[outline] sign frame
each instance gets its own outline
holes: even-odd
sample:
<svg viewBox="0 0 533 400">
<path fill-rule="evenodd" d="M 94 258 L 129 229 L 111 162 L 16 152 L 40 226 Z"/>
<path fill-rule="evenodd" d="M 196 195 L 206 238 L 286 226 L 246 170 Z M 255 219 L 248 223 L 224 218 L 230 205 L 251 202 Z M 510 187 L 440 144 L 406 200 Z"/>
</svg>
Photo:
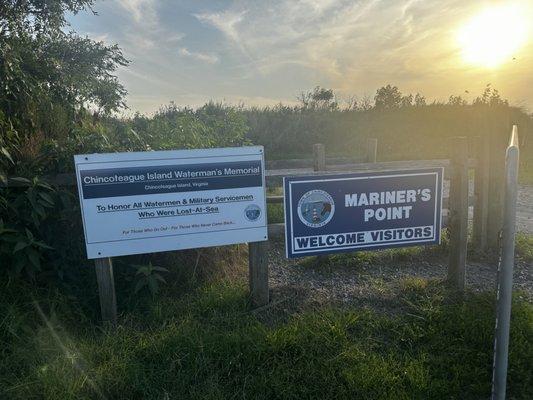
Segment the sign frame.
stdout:
<svg viewBox="0 0 533 400">
<path fill-rule="evenodd" d="M 283 183 L 284 195 L 285 241 L 286 258 L 292 258 L 368 250 L 424 245 L 440 244 L 442 224 L 442 204 L 444 168 L 438 167 L 434 168 L 425 168 L 371 172 L 311 175 L 284 177 Z M 305 251 L 296 249 L 294 232 L 295 222 L 301 226 L 304 221 L 300 215 L 294 215 L 295 201 L 301 202 L 303 198 L 293 199 L 293 185 L 317 183 L 316 191 L 321 192 L 320 184 L 331 182 L 338 182 L 354 180 L 363 180 L 368 182 L 374 179 L 385 179 L 408 177 L 430 174 L 435 176 L 434 210 L 433 227 L 431 239 L 402 241 L 394 243 L 390 242 L 375 242 L 357 243 L 352 246 L 345 246 L 333 248 L 323 247 Z M 338 235 L 358 234 L 362 233 L 366 236 L 369 231 L 331 232 L 322 233 L 320 229 L 330 221 L 324 223 L 312 224 L 306 223 L 306 225 L 317 229 L 317 233 L 309 238 L 314 237 Z M 333 210 L 330 210 L 330 219 L 335 211 L 333 202 Z M 301 208 L 296 206 L 299 214 Z M 307 236 L 297 236 L 301 238 Z"/>
<path fill-rule="evenodd" d="M 268 239 L 264 146 L 244 146 L 240 147 L 138 152 L 83 154 L 74 156 L 76 179 L 88 259 L 150 253 L 263 241 Z M 194 213 L 189 214 L 176 210 L 177 215 L 160 216 L 161 220 L 180 220 L 173 225 L 168 224 L 169 234 L 151 237 L 135 230 L 132 237 L 115 240 L 112 235 L 118 235 L 117 228 L 113 224 L 122 221 L 115 215 L 123 212 L 110 214 L 110 222 L 101 220 L 97 221 L 98 213 L 93 200 L 103 199 L 103 203 L 114 205 L 115 201 L 133 204 L 137 201 L 141 203 L 156 198 L 177 196 L 193 198 L 197 194 L 210 198 L 213 204 L 221 204 L 222 213 L 218 206 L 216 212 Z M 159 169 L 189 170 L 187 178 L 179 178 L 173 174 L 170 179 L 118 182 L 122 173 L 129 179 L 128 172 L 111 172 L 116 171 Z M 225 167 L 232 168 L 238 164 L 255 166 L 248 175 L 227 173 Z M 104 177 L 112 176 L 113 183 L 106 183 L 102 180 L 95 183 L 90 179 L 82 181 L 82 174 L 96 174 L 99 170 Z M 207 176 L 190 175 L 192 171 L 206 169 L 211 166 L 221 169 L 220 176 Z M 246 204 L 245 208 L 253 205 L 253 211 L 241 210 L 243 217 L 236 218 L 236 209 L 240 202 Z M 183 180 L 171 189 L 171 182 L 167 185 L 153 185 L 149 188 L 148 183 Z M 180 226 L 181 221 L 191 221 L 188 232 Z M 220 220 L 208 224 L 206 219 L 218 214 Z M 102 240 L 95 241 L 96 230 L 101 230 Z M 217 193 L 229 200 L 218 203 Z M 202 180 L 207 189 L 192 182 Z M 130 208 L 123 213 L 138 212 L 140 209 Z M 217 229 L 226 225 L 236 224 L 230 229 Z M 260 215 L 254 219 L 248 219 L 252 214 L 255 218 L 258 209 Z M 89 189 L 92 197 L 87 197 L 89 186 L 97 186 Z M 113 193 L 113 185 L 119 188 L 117 193 Z M 148 172 L 143 172 L 145 180 L 149 178 Z M 239 186 L 240 182 L 245 182 L 247 186 Z M 122 194 L 122 189 L 132 194 Z M 138 226 L 145 227 L 145 220 Z M 176 205 L 185 209 L 187 205 Z M 154 200 L 157 207 L 161 202 Z M 240 195 L 250 191 L 248 196 Z M 94 221 L 87 221 L 93 215 Z M 261 170 L 257 174 L 257 165 Z M 124 226 L 124 232 L 129 228 Z"/>
</svg>

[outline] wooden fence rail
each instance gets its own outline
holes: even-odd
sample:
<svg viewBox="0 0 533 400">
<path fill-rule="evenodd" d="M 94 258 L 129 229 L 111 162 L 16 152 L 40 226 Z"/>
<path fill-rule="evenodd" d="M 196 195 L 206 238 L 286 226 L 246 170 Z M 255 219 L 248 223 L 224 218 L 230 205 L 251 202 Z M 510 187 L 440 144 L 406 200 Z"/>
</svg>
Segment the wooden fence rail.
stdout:
<svg viewBox="0 0 533 400">
<path fill-rule="evenodd" d="M 348 158 L 327 158 L 324 144 L 314 144 L 313 149 L 313 159 L 267 161 L 266 186 L 270 188 L 282 186 L 283 177 L 293 175 L 327 174 L 372 171 L 444 167 L 444 179 L 452 179 L 451 188 L 452 198 L 443 198 L 443 208 L 451 208 L 450 212 L 453 229 L 461 230 L 451 239 L 458 243 L 466 240 L 467 212 L 469 204 L 485 204 L 475 197 L 468 197 L 468 168 L 476 168 L 476 180 L 481 176 L 480 169 L 486 165 L 473 159 L 468 159 L 458 145 L 453 147 L 456 154 L 451 154 L 451 161 L 446 159 L 430 160 L 378 162 L 377 139 L 368 139 L 366 148 L 367 152 L 364 162 L 353 162 L 359 160 Z M 259 307 L 269 303 L 268 273 L 268 242 L 249 243 L 249 278 L 251 301 L 254 306 Z M 115 324 L 117 319 L 116 300 L 111 259 L 97 259 L 95 263 L 100 296 L 102 316 L 103 320 Z M 450 257 L 450 270 L 456 284 L 460 287 L 464 277 L 461 273 L 464 269 L 464 258 L 466 243 L 463 243 L 459 253 Z M 76 179 L 73 173 L 40 177 L 44 181 L 57 186 L 76 186 Z M 268 233 L 270 238 L 275 239 L 283 238 L 285 229 L 283 223 L 268 224 Z M 267 204 L 283 204 L 283 195 L 268 195 Z M 19 187 L 25 184 L 9 178 L 7 186 Z M 486 191 L 476 191 L 477 196 L 485 195 Z M 443 222 L 446 223 L 448 218 L 443 215 Z"/>
<path fill-rule="evenodd" d="M 328 174 L 371 171 L 381 171 L 401 169 L 445 167 L 445 179 L 449 179 L 449 160 L 445 159 L 436 159 L 434 160 L 396 161 L 369 163 L 364 162 L 358 163 L 330 165 L 326 164 L 324 170 L 321 170 L 321 174 Z M 267 169 L 265 172 L 266 183 L 269 188 L 281 186 L 283 177 L 293 175 L 312 175 L 318 172 L 310 168 L 291 168 Z M 53 175 L 43 175 L 38 179 L 55 186 L 76 186 L 76 178 L 74 173 L 61 173 Z M 26 185 L 12 178 L 8 178 L 7 186 L 12 187 L 19 187 Z M 476 165 L 476 159 L 469 159 L 469 168 L 474 168 Z M 0 187 L 6 187 L 4 183 L 0 182 Z"/>
<path fill-rule="evenodd" d="M 267 203 L 270 204 L 283 204 L 284 198 L 282 195 L 267 195 Z M 444 209 L 448 209 L 449 207 L 449 197 L 443 197 L 442 208 Z M 469 196 L 468 201 L 468 205 L 473 207 L 476 203 L 476 197 L 474 196 Z"/>
</svg>

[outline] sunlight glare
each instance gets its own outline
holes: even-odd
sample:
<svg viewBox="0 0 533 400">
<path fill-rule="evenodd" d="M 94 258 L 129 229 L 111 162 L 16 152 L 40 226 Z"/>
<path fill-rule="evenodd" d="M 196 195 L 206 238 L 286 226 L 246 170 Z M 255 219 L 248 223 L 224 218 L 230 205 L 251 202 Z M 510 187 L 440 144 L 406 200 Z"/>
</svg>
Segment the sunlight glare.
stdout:
<svg viewBox="0 0 533 400">
<path fill-rule="evenodd" d="M 495 68 L 512 59 L 515 54 L 527 41 L 528 29 L 528 20 L 521 8 L 515 5 L 502 5 L 488 8 L 469 20 L 458 32 L 458 41 L 461 46 L 463 60 L 470 64 L 488 68 Z"/>
</svg>

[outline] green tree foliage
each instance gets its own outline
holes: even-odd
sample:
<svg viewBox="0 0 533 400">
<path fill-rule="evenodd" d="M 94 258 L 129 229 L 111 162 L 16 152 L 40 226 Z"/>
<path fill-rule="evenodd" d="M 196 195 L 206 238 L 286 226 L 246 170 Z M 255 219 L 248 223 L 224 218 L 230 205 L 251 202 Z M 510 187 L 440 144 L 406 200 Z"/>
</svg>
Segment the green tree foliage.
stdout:
<svg viewBox="0 0 533 400">
<path fill-rule="evenodd" d="M 385 109 L 399 108 L 400 106 L 408 104 L 404 98 L 399 90 L 396 86 L 387 85 L 387 86 L 380 88 L 377 92 L 374 98 L 376 108 Z"/>
<path fill-rule="evenodd" d="M 117 46 L 107 46 L 103 44 L 67 31 L 68 27 L 65 18 L 65 11 L 76 13 L 90 7 L 92 0 L 56 0 L 52 1 L 30 0 L 7 0 L 0 3 L 0 98 L 0 108 L 8 121 L 23 139 L 34 134 L 40 134 L 48 138 L 67 136 L 71 128 L 79 118 L 78 112 L 85 107 L 91 106 L 102 112 L 107 113 L 124 106 L 123 99 L 126 91 L 113 74 L 118 66 L 124 66 L 128 63 Z M 1 136 L 5 135 L 4 128 Z"/>
<path fill-rule="evenodd" d="M 317 86 L 311 91 L 307 92 L 302 92 L 298 98 L 302 105 L 303 109 L 320 110 L 333 110 L 338 109 L 338 102 L 336 101 L 334 93 L 332 89 L 327 89 Z"/>
<path fill-rule="evenodd" d="M 107 114 L 124 106 L 123 99 L 126 91 L 113 74 L 119 66 L 128 65 L 118 46 L 108 46 L 80 36 L 68 30 L 65 14 L 90 9 L 93 0 L 5 0 L 0 2 L 0 182 L 6 183 L 7 175 L 25 175 L 32 179 L 18 179 L 19 186 L 7 189 L 0 187 L 0 254 L 2 269 L 14 274 L 25 274 L 33 277 L 42 270 L 43 262 L 48 269 L 57 267 L 57 261 L 67 265 L 66 256 L 79 254 L 66 232 L 75 233 L 80 224 L 67 219 L 72 211 L 68 192 L 57 190 L 31 177 L 46 172 L 54 149 L 59 153 L 65 150 L 64 146 L 79 136 L 79 129 L 87 124 L 88 108 Z M 51 247 L 55 247 L 53 257 L 49 257 Z"/>
<path fill-rule="evenodd" d="M 499 106 L 503 106 L 505 107 L 509 105 L 508 100 L 501 98 L 499 91 L 491 87 L 490 83 L 486 85 L 486 86 L 484 91 L 481 96 L 476 97 L 476 98 L 473 102 L 474 105 L 480 105 Z"/>
<path fill-rule="evenodd" d="M 274 107 L 243 109 L 250 129 L 248 136 L 253 143 L 265 145 L 265 156 L 272 158 L 309 158 L 312 151 L 312 144 L 320 142 L 326 144 L 328 156 L 340 155 L 363 158 L 366 138 L 373 137 L 379 140 L 379 160 L 448 158 L 447 149 L 444 145 L 445 138 L 459 134 L 471 137 L 488 135 L 493 131 L 498 133 L 504 142 L 509 139 L 510 123 L 519 125 L 521 141 L 521 158 L 524 164 L 533 159 L 533 149 L 528 138 L 533 134 L 533 120 L 524 110 L 509 105 L 489 84 L 480 96 L 469 102 L 461 96 L 451 96 L 447 102 L 433 101 L 430 105 L 422 94 L 403 94 L 397 86 L 386 85 L 376 91 L 373 105 L 367 96 L 359 101 L 354 97 L 350 98 L 345 108 L 309 108 L 310 101 L 302 101 L 300 96 L 301 105 L 292 107 L 280 104 Z M 313 92 L 332 93 L 330 98 L 336 98 L 331 88 L 308 92 L 307 100 Z"/>
</svg>

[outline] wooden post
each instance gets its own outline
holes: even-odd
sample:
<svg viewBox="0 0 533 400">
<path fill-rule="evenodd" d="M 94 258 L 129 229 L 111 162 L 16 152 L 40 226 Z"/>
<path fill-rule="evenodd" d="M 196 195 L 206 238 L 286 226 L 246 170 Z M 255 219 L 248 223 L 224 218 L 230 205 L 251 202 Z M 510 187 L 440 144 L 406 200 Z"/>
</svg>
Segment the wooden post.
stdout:
<svg viewBox="0 0 533 400">
<path fill-rule="evenodd" d="M 263 241 L 259 242 L 252 242 L 248 244 L 249 250 L 249 283 L 251 300 L 254 307 L 259 307 L 269 304 L 269 298 L 268 267 L 268 241 Z"/>
<path fill-rule="evenodd" d="M 323 144 L 318 143 L 313 145 L 313 167 L 314 171 L 325 171 L 326 167 L 325 152 L 325 148 Z"/>
<path fill-rule="evenodd" d="M 449 225 L 450 245 L 448 269 L 448 280 L 451 285 L 459 291 L 463 291 L 465 287 L 465 276 L 468 234 L 468 143 L 466 137 L 450 138 L 449 145 L 449 150 L 451 151 L 450 164 L 451 174 L 449 208 Z"/>
<path fill-rule="evenodd" d="M 502 189 L 504 185 L 505 155 L 505 145 L 502 141 L 502 136 L 497 126 L 492 128 L 489 139 L 490 143 L 489 178 L 489 197 L 488 214 L 487 237 L 487 245 L 494 250 L 499 248 L 500 235 L 503 225 L 503 210 L 504 194 Z"/>
<path fill-rule="evenodd" d="M 313 163 L 315 172 L 325 171 L 326 169 L 325 150 L 325 146 L 322 144 L 313 144 Z M 320 264 L 328 260 L 328 255 L 317 255 L 316 258 L 316 262 Z"/>
<path fill-rule="evenodd" d="M 489 204 L 489 157 L 490 147 L 488 138 L 476 137 L 476 162 L 474 180 L 475 199 L 473 225 L 473 241 L 474 245 L 478 250 L 485 251 L 487 248 L 487 236 Z"/>
<path fill-rule="evenodd" d="M 116 298 L 114 282 L 112 259 L 110 258 L 100 258 L 95 260 L 95 268 L 97 279 L 101 310 L 102 322 L 111 324 L 111 326 L 116 326 L 117 320 L 117 313 Z"/>
<path fill-rule="evenodd" d="M 377 161 L 377 153 L 378 139 L 374 138 L 369 138 L 367 139 L 366 156 L 366 162 L 369 163 L 376 163 Z"/>
</svg>

